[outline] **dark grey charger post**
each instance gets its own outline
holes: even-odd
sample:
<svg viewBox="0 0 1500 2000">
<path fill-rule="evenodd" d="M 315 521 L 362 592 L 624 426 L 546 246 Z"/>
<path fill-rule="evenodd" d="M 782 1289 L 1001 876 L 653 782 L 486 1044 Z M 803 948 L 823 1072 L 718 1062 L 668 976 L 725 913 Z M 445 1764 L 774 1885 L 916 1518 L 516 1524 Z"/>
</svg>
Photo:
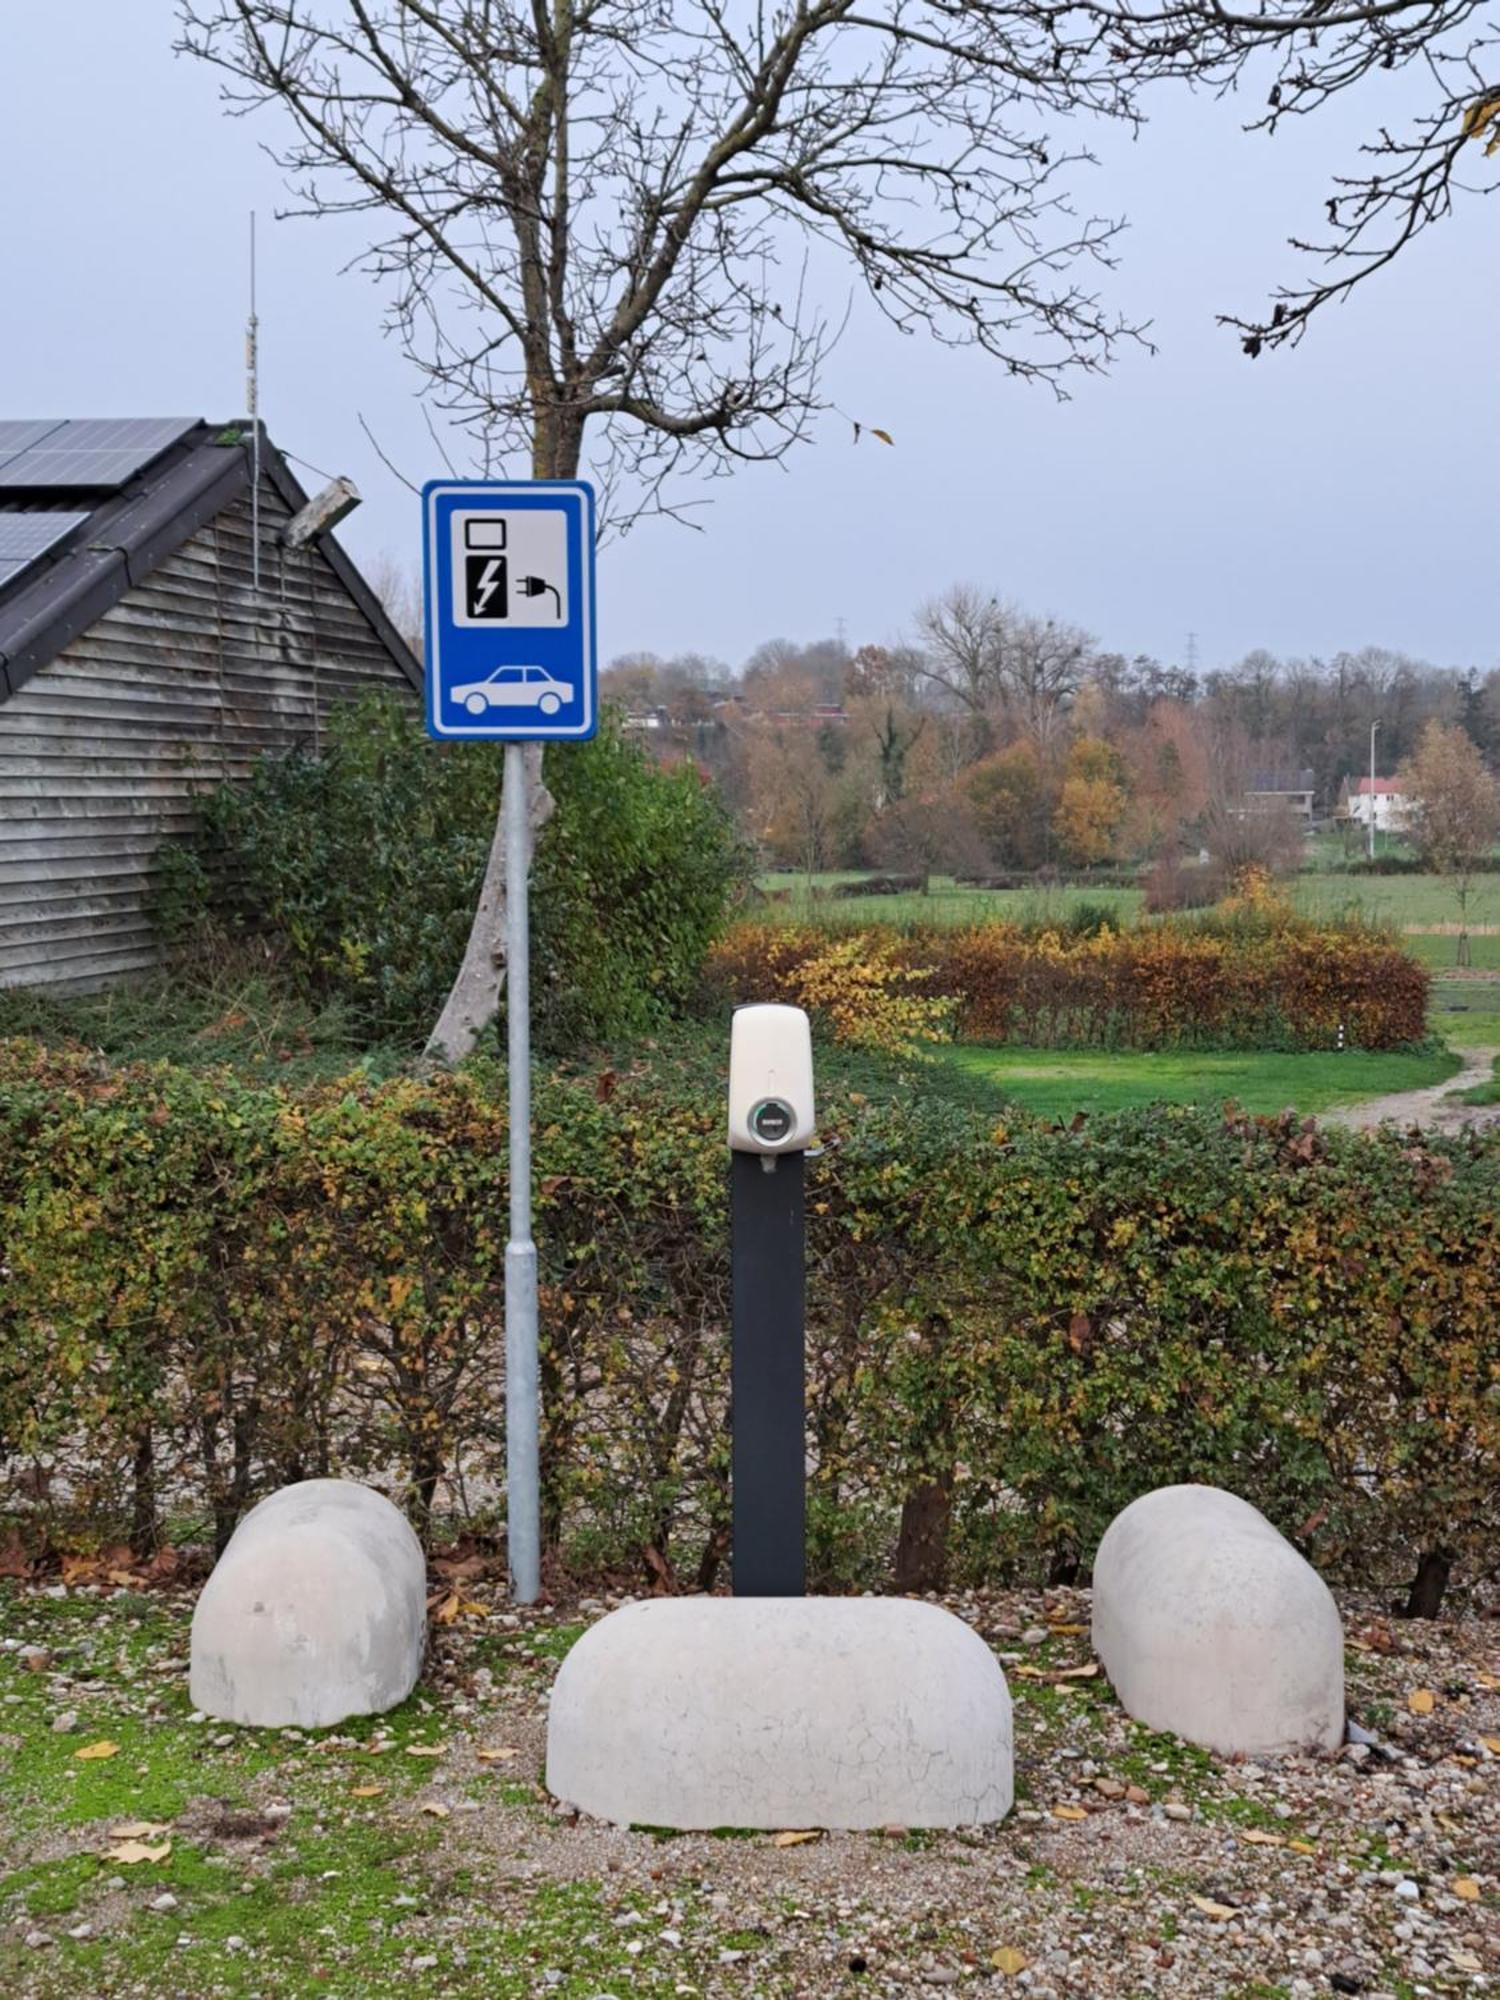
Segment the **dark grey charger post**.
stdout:
<svg viewBox="0 0 1500 2000">
<path fill-rule="evenodd" d="M 732 1583 L 735 1596 L 802 1596 L 805 1592 L 805 1161 L 813 1130 L 811 1059 L 806 1016 L 791 1008 L 749 1008 L 738 1011 L 732 1056 L 730 1106 L 732 1258 Z M 747 1015 L 801 1017 L 797 1020 L 745 1021 Z"/>
</svg>

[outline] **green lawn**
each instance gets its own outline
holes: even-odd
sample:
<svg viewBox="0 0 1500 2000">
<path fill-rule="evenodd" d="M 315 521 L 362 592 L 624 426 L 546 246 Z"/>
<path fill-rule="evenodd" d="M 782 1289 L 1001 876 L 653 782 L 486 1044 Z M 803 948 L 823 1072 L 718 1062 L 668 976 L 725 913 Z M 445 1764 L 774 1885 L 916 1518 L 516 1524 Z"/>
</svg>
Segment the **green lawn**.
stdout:
<svg viewBox="0 0 1500 2000">
<path fill-rule="evenodd" d="M 998 1097 L 1046 1117 L 1070 1117 L 1075 1111 L 1110 1112 L 1159 1101 L 1216 1105 L 1231 1100 L 1252 1113 L 1274 1113 L 1287 1108 L 1310 1114 L 1375 1096 L 1438 1084 L 1461 1068 L 1456 1056 L 1440 1053 L 1125 1052 L 960 1046 L 943 1049 L 941 1059 L 968 1081 L 990 1084 Z"/>
<path fill-rule="evenodd" d="M 792 892 L 776 909 L 823 923 L 855 926 L 879 922 L 961 924 L 1003 919 L 1029 921 L 1064 918 L 1081 903 L 1112 908 L 1124 923 L 1139 919 L 1144 899 L 1141 891 L 1103 884 L 1098 887 L 1029 887 L 999 891 L 959 886 L 951 878 L 934 876 L 929 893 L 910 892 L 864 897 L 838 893 L 863 878 L 857 871 L 837 871 L 813 876 L 811 885 L 823 894 L 808 898 L 806 877 L 786 872 L 762 875 L 759 886 L 768 891 Z M 1456 922 L 1459 910 L 1450 882 L 1436 875 L 1364 877 L 1329 869 L 1301 873 L 1289 885 L 1294 906 L 1313 917 L 1355 916 L 1373 924 L 1430 925 Z M 1481 877 L 1469 902 L 1471 925 L 1500 924 L 1500 875 Z M 1406 947 L 1436 969 L 1453 965 L 1457 940 L 1451 935 L 1408 936 Z M 1500 936 L 1472 939 L 1475 967 L 1500 970 Z"/>
<path fill-rule="evenodd" d="M 1062 921 L 1081 904 L 1113 910 L 1122 925 L 1138 920 L 1144 899 L 1141 891 L 1102 885 L 1097 888 L 1029 886 L 1021 889 L 989 890 L 960 886 L 950 878 L 933 876 L 929 893 L 909 892 L 875 896 L 841 896 L 806 898 L 806 877 L 774 874 L 759 878 L 763 890 L 791 890 L 789 901 L 775 905 L 771 914 L 811 920 L 832 927 L 861 927 L 876 923 L 962 925 L 1004 920 L 1022 922 Z M 834 889 L 862 877 L 845 873 L 814 876 L 813 883 L 818 889 Z"/>
</svg>

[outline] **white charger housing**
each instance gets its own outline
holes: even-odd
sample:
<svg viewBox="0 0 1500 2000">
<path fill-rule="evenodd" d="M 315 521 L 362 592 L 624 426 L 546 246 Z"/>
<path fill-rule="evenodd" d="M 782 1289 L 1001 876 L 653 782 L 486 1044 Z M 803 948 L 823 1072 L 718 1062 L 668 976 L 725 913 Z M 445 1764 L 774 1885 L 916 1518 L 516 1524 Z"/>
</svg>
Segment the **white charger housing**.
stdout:
<svg viewBox="0 0 1500 2000">
<path fill-rule="evenodd" d="M 728 1133 L 730 1149 L 768 1155 L 807 1150 L 816 1132 L 811 1038 L 808 1016 L 802 1008 L 778 1004 L 755 1004 L 738 1007 L 732 1017 L 728 1108 Z"/>
</svg>

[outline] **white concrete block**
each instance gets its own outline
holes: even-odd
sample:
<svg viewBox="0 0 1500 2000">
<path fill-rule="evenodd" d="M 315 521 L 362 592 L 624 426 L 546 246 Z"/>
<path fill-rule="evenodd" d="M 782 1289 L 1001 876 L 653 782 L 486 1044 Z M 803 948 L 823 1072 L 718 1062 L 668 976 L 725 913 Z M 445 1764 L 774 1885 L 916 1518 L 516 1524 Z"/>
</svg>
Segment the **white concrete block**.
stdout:
<svg viewBox="0 0 1500 2000">
<path fill-rule="evenodd" d="M 354 1482 L 328 1479 L 299 1482 L 266 1498 L 241 1521 L 200 1596 L 192 1623 L 190 1693 L 194 1706 L 218 1718 L 264 1726 L 329 1727 L 353 1715 L 381 1713 L 405 1700 L 419 1676 L 426 1644 L 426 1568 L 420 1545 L 402 1513 L 381 1495 Z"/>
<path fill-rule="evenodd" d="M 604 1820 L 681 1829 L 947 1827 L 998 1822 L 1014 1796 L 1011 1703 L 1003 1672 L 989 1647 L 963 1621 L 932 1605 L 896 1599 L 683 1598 L 655 1600 L 618 1609 L 586 1633 L 566 1657 L 553 1688 L 548 1726 L 547 1783 L 558 1798 Z"/>
<path fill-rule="evenodd" d="M 1226 1754 L 1262 1754 L 1340 1745 L 1344 1729 L 1343 1636 L 1340 1616 L 1325 1583 L 1258 1510 L 1231 1493 L 1207 1486 L 1182 1485 L 1153 1490 L 1122 1510 L 1106 1531 L 1094 1562 L 1093 1644 L 1127 1712 L 1145 1724 Z"/>
</svg>

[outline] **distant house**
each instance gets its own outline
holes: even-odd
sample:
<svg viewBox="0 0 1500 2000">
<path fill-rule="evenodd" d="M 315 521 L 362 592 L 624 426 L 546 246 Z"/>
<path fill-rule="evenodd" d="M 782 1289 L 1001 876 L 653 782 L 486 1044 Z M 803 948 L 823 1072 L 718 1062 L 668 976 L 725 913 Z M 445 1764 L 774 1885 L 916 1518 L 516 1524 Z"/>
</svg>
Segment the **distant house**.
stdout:
<svg viewBox="0 0 1500 2000">
<path fill-rule="evenodd" d="M 1247 807 L 1252 810 L 1265 810 L 1284 806 L 1299 817 L 1311 820 L 1314 814 L 1315 776 L 1310 768 L 1294 771 L 1260 771 L 1252 773 L 1245 795 Z"/>
<path fill-rule="evenodd" d="M 1401 790 L 1396 778 L 1364 775 L 1354 779 L 1345 779 L 1341 794 L 1338 816 L 1366 827 L 1373 823 L 1378 831 L 1400 831 L 1410 820 L 1411 801 Z"/>
<path fill-rule="evenodd" d="M 334 708 L 372 687 L 419 698 L 422 668 L 325 524 L 358 497 L 345 485 L 315 504 L 262 434 L 257 505 L 252 511 L 252 437 L 244 427 L 171 420 L 0 422 L 0 984 L 82 990 L 151 968 L 160 953 L 148 908 L 161 843 L 191 827 L 196 794 L 246 773 L 258 753 L 317 744 Z M 255 579 L 253 517 L 259 536 L 259 588 Z"/>
</svg>

